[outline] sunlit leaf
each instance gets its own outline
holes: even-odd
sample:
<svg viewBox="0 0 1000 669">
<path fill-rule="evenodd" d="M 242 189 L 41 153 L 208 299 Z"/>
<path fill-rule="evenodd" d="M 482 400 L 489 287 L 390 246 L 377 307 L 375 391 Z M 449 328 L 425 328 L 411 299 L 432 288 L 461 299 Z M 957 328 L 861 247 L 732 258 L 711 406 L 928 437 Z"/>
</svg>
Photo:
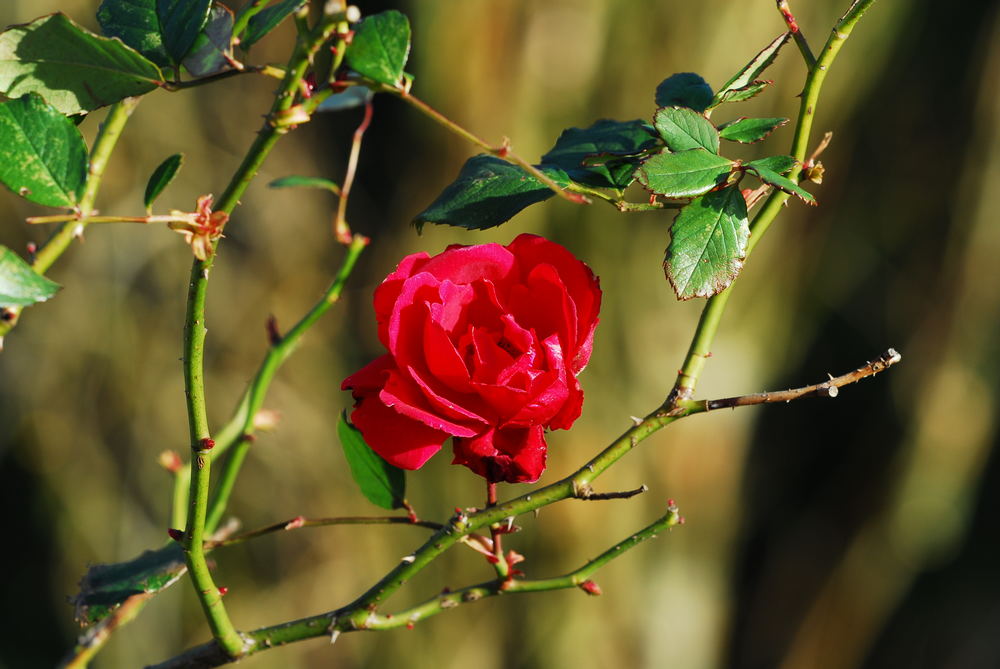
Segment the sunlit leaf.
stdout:
<svg viewBox="0 0 1000 669">
<path fill-rule="evenodd" d="M 728 159 L 714 154 L 700 148 L 674 153 L 665 150 L 649 158 L 642 163 L 636 175 L 641 184 L 653 193 L 673 198 L 690 197 L 702 194 L 724 183 L 735 164 Z"/>
<path fill-rule="evenodd" d="M 779 155 L 764 158 L 753 161 L 753 164 L 785 176 L 797 163 L 794 157 L 785 155 Z"/>
<path fill-rule="evenodd" d="M 765 83 L 756 81 L 766 68 L 772 64 L 782 46 L 791 38 L 791 32 L 785 32 L 777 37 L 755 56 L 716 92 L 711 101 L 711 107 L 726 101 L 736 101 L 740 99 L 748 99 L 729 96 L 731 92 L 748 88 L 756 83 Z M 762 86 L 748 97 L 755 95 L 764 87 Z"/>
<path fill-rule="evenodd" d="M 808 204 L 814 205 L 817 204 L 813 195 L 801 187 L 793 181 L 770 169 L 761 161 L 752 161 L 745 166 L 748 171 L 754 174 L 763 182 L 778 188 L 783 191 L 794 195 L 798 197 Z"/>
<path fill-rule="evenodd" d="M 675 152 L 698 148 L 702 148 L 713 153 L 719 153 L 719 133 L 709 120 L 702 114 L 689 108 L 677 107 L 667 107 L 658 110 L 654 117 L 654 126 L 670 150 Z"/>
<path fill-rule="evenodd" d="M 4 246 L 0 246 L 0 307 L 23 307 L 48 300 L 59 290 L 60 286 L 35 272 L 18 254 Z"/>
<path fill-rule="evenodd" d="M 183 162 L 183 154 L 174 154 L 163 161 L 154 171 L 149 179 L 145 190 L 144 199 L 144 206 L 148 210 L 166 187 L 175 177 Z"/>
<path fill-rule="evenodd" d="M 596 122 L 587 128 L 571 128 L 564 130 L 551 150 L 542 157 L 542 165 L 557 167 L 566 173 L 573 181 L 595 187 L 622 189 L 628 186 L 634 179 L 633 174 L 639 161 L 631 157 L 659 144 L 647 123 L 641 120 L 623 122 L 605 119 Z M 598 164 L 588 164 L 587 159 L 596 156 L 602 157 Z"/>
<path fill-rule="evenodd" d="M 408 18 L 399 11 L 391 10 L 365 17 L 355 28 L 355 34 L 345 54 L 346 64 L 354 71 L 369 79 L 391 86 L 397 86 L 401 78 L 410 51 L 410 26 Z"/>
<path fill-rule="evenodd" d="M 719 136 L 727 140 L 742 143 L 753 143 L 764 139 L 777 128 L 788 123 L 788 118 L 747 118 L 743 117 L 719 126 Z"/>
<path fill-rule="evenodd" d="M 679 299 L 711 296 L 727 288 L 741 271 L 749 237 L 749 226 L 745 201 L 738 187 L 730 186 L 707 194 L 694 200 L 680 211 L 671 227 L 671 239 L 664 263 L 665 273 Z"/>
<path fill-rule="evenodd" d="M 404 471 L 388 463 L 368 446 L 359 430 L 347 421 L 346 412 L 342 412 L 337 428 L 338 435 L 353 478 L 366 498 L 374 504 L 386 509 L 394 509 L 402 507 L 405 496 L 405 475 Z"/>
<path fill-rule="evenodd" d="M 658 107 L 669 107 L 673 106 L 686 107 L 701 112 L 707 108 L 713 99 L 712 89 L 700 75 L 693 73 L 676 73 L 663 81 L 656 87 L 655 100 Z"/>
<path fill-rule="evenodd" d="M 155 64 L 119 40 L 97 36 L 82 28 L 61 13 L 45 16 L 27 24 L 12 27 L 0 34 L 0 92 L 12 98 L 31 92 L 39 93 L 50 104 L 64 114 L 74 114 L 88 111 L 148 92 L 162 83 L 163 75 Z"/>
<path fill-rule="evenodd" d="M 719 95 L 718 102 L 715 104 L 720 104 L 728 102 L 736 102 L 748 100 L 756 96 L 769 86 L 774 83 L 769 80 L 757 80 L 744 87 L 729 90 Z"/>
<path fill-rule="evenodd" d="M 274 188 L 281 188 L 300 187 L 324 189 L 339 195 L 340 190 L 338 184 L 328 179 L 317 177 L 313 177 L 292 175 L 274 180 L 269 183 L 267 187 Z"/>
</svg>

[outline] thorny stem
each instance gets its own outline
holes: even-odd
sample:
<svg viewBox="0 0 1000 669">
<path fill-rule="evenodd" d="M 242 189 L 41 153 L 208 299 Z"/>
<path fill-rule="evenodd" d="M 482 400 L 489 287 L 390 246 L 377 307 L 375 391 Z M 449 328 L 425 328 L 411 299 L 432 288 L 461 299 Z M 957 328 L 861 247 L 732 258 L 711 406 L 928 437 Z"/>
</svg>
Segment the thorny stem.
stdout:
<svg viewBox="0 0 1000 669">
<path fill-rule="evenodd" d="M 355 177 L 361 148 L 361 144 L 364 134 L 372 121 L 373 107 L 372 103 L 369 99 L 365 104 L 363 119 L 354 133 L 346 171 L 340 190 L 338 205 L 334 226 L 334 233 L 337 240 L 344 244 L 351 244 L 351 232 L 346 219 L 346 213 L 348 201 Z"/>
<path fill-rule="evenodd" d="M 408 516 L 343 517 L 321 518 L 311 519 L 299 516 L 290 520 L 274 524 L 222 540 L 206 542 L 206 549 L 210 550 L 239 544 L 268 534 L 308 527 L 316 527 L 340 525 L 364 525 L 397 524 L 408 525 L 435 530 L 440 530 L 443 526 L 439 523 L 431 521 L 412 519 Z"/>
<path fill-rule="evenodd" d="M 501 527 L 497 524 L 493 524 L 490 527 L 493 557 L 497 560 L 493 563 L 499 579 L 507 579 L 510 574 L 510 567 L 503 555 L 502 538 L 503 533 Z M 494 507 L 497 503 L 497 485 L 495 481 L 487 480 L 487 495 L 486 508 Z"/>
<path fill-rule="evenodd" d="M 805 62 L 807 68 L 811 68 L 815 66 L 816 60 L 806 39 L 798 25 L 791 11 L 787 0 L 776 0 L 778 9 L 782 16 Z"/>
<path fill-rule="evenodd" d="M 816 106 L 828 69 L 861 16 L 874 4 L 875 0 L 856 0 L 834 27 L 819 57 L 808 71 L 793 139 L 791 154 L 797 162 L 787 177 L 796 181 L 807 153 Z M 669 401 L 676 402 L 690 399 L 707 359 L 710 355 L 711 346 L 732 290 L 732 286 L 709 299 L 702 313 L 695 333 L 683 364 L 678 373 Z M 746 255 L 749 256 L 790 196 L 782 191 L 774 190 L 754 219 L 750 227 L 750 237 Z"/>
<path fill-rule="evenodd" d="M 89 157 L 87 181 L 77 209 L 80 213 L 69 218 L 55 231 L 36 253 L 30 267 L 39 274 L 44 275 L 69 247 L 74 238 L 81 236 L 89 221 L 89 216 L 92 212 L 108 162 L 130 116 L 139 102 L 141 98 L 126 98 L 110 107 L 94 141 Z M 21 310 L 17 307 L 8 309 L 7 319 L 0 323 L 0 345 L 4 336 L 15 327 Z"/>
</svg>

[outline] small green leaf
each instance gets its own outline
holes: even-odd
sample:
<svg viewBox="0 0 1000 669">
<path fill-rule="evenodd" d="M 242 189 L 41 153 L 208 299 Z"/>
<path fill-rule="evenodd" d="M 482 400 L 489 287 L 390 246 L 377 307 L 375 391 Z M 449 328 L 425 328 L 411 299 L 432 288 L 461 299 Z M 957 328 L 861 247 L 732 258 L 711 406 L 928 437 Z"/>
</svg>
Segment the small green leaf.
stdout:
<svg viewBox="0 0 1000 669">
<path fill-rule="evenodd" d="M 719 134 L 721 138 L 731 141 L 748 144 L 763 140 L 777 128 L 788 123 L 788 118 L 749 118 L 743 117 L 719 126 Z"/>
<path fill-rule="evenodd" d="M 689 108 L 677 107 L 667 107 L 658 110 L 654 117 L 654 126 L 670 150 L 675 152 L 698 148 L 702 148 L 715 154 L 719 153 L 719 132 L 704 115 Z"/>
<path fill-rule="evenodd" d="M 39 93 L 50 104 L 64 114 L 76 114 L 114 103 L 127 97 L 141 95 L 163 83 L 163 75 L 155 64 L 119 40 L 97 36 L 82 28 L 60 13 L 42 17 L 28 24 L 13 26 L 0 34 L 0 92 L 12 98 L 31 92 Z"/>
<path fill-rule="evenodd" d="M 375 94 L 368 87 L 360 86 L 352 86 L 341 92 L 328 96 L 316 109 L 317 112 L 332 112 L 341 111 L 362 106 L 368 103 Z"/>
<path fill-rule="evenodd" d="M 446 188 L 432 204 L 415 218 L 414 223 L 419 229 L 426 223 L 446 224 L 471 229 L 485 229 L 500 225 L 528 206 L 545 200 L 555 195 L 549 188 L 517 166 L 491 155 L 481 154 L 470 159 L 464 164 L 456 180 Z M 544 165 L 540 168 L 548 176 L 561 185 L 570 183 L 567 175 L 557 167 Z"/>
<path fill-rule="evenodd" d="M 241 41 L 242 48 L 247 49 L 274 29 L 289 16 L 305 4 L 306 0 L 284 0 L 276 5 L 264 9 L 250 18 L 245 34 Z"/>
<path fill-rule="evenodd" d="M 33 93 L 0 104 L 0 180 L 14 192 L 35 203 L 55 207 L 74 207 L 80 199 L 87 176 L 88 161 L 86 144 L 78 128 L 71 120 L 49 105 L 38 95 Z"/>
<path fill-rule="evenodd" d="M 60 286 L 35 272 L 18 254 L 4 246 L 0 246 L 0 306 L 7 307 L 24 307 L 48 300 L 59 290 Z"/>
<path fill-rule="evenodd" d="M 72 600 L 76 610 L 77 621 L 85 625 L 93 624 L 103 619 L 131 596 L 147 593 L 156 593 L 175 583 L 187 571 L 180 543 L 172 542 L 160 549 L 147 551 L 130 561 L 113 564 L 98 564 L 90 567 L 80 582 L 80 591 Z"/>
<path fill-rule="evenodd" d="M 797 163 L 793 156 L 780 155 L 763 158 L 751 162 L 754 164 L 774 172 L 784 175 L 788 173 Z"/>
<path fill-rule="evenodd" d="M 203 77 L 223 71 L 231 67 L 234 16 L 232 10 L 216 2 L 210 10 L 209 19 L 202 31 L 198 36 L 183 62 L 184 67 L 195 77 Z"/>
<path fill-rule="evenodd" d="M 718 102 L 713 104 L 710 108 L 713 108 L 719 104 L 730 102 L 736 102 L 748 100 L 756 96 L 773 83 L 771 80 L 757 80 L 744 87 L 730 90 L 720 95 Z"/>
<path fill-rule="evenodd" d="M 212 0 L 156 0 L 156 10 L 164 47 L 174 62 L 181 62 L 191 49 L 209 18 Z"/>
<path fill-rule="evenodd" d="M 182 165 L 184 156 L 181 154 L 174 154 L 163 161 L 154 171 L 149 179 L 145 190 L 144 199 L 144 205 L 148 212 L 154 202 L 174 178 Z"/>
<path fill-rule="evenodd" d="M 679 212 L 671 228 L 671 239 L 664 263 L 665 273 L 679 299 L 685 300 L 697 297 L 709 297 L 720 292 L 730 285 L 742 269 L 749 238 L 749 226 L 745 201 L 738 186 L 731 186 L 707 194 L 694 200 Z"/>
<path fill-rule="evenodd" d="M 640 167 L 636 175 L 641 184 L 653 193 L 674 198 L 690 197 L 703 194 L 724 183 L 736 164 L 728 159 L 699 148 L 673 153 L 665 150 L 647 159 Z"/>
<path fill-rule="evenodd" d="M 812 205 L 816 205 L 817 203 L 813 195 L 799 186 L 797 183 L 768 168 L 763 161 L 752 161 L 745 166 L 747 170 L 754 174 L 763 182 L 773 186 L 787 193 L 792 194 L 798 197 L 808 204 Z"/>
<path fill-rule="evenodd" d="M 399 11 L 390 10 L 366 17 L 355 27 L 355 34 L 345 54 L 346 64 L 354 71 L 369 79 L 395 87 L 401 79 L 410 49 L 410 26 L 408 18 Z"/>
<path fill-rule="evenodd" d="M 324 178 L 292 175 L 271 181 L 267 186 L 271 188 L 283 188 L 298 187 L 315 188 L 328 190 L 339 196 L 340 190 L 339 185 L 330 180 Z"/>
<path fill-rule="evenodd" d="M 737 101 L 737 98 L 727 97 L 727 94 L 740 89 L 746 89 L 755 84 L 765 83 L 756 81 L 766 68 L 770 66 L 773 62 L 781 48 L 791 37 L 791 32 L 785 32 L 771 42 L 748 63 L 719 89 L 711 101 L 711 107 L 729 101 Z M 760 86 L 750 97 L 760 92 L 764 86 Z"/>
<path fill-rule="evenodd" d="M 104 35 L 118 38 L 150 60 L 160 66 L 167 66 L 172 62 L 164 47 L 156 11 L 156 0 L 104 0 L 98 9 L 97 18 Z"/>
<path fill-rule="evenodd" d="M 388 463 L 368 446 L 359 430 L 348 422 L 345 410 L 341 415 L 337 428 L 342 447 L 350 468 L 352 476 L 366 498 L 374 504 L 386 509 L 402 508 L 405 495 L 405 475 L 404 471 Z"/>
<path fill-rule="evenodd" d="M 655 94 L 655 100 L 658 107 L 669 107 L 673 106 L 686 107 L 701 112 L 707 108 L 713 99 L 712 89 L 702 77 L 694 73 L 678 73 L 667 78 L 658 85 Z"/>
<path fill-rule="evenodd" d="M 630 157 L 659 145 L 648 124 L 641 120 L 623 122 L 605 119 L 596 122 L 587 128 L 571 128 L 564 130 L 553 147 L 541 159 L 543 166 L 552 166 L 564 171 L 573 181 L 595 187 L 623 189 L 631 183 L 638 160 Z M 586 159 L 595 156 L 610 156 L 599 164 L 585 164 Z"/>
</svg>

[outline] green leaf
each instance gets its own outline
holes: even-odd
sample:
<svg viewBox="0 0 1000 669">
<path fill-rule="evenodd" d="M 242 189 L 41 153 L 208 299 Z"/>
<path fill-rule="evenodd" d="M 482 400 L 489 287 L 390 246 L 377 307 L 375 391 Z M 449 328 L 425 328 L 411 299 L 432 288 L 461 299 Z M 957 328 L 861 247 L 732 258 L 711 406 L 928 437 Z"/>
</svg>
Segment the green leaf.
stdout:
<svg viewBox="0 0 1000 669">
<path fill-rule="evenodd" d="M 201 33 L 197 37 L 182 64 L 194 77 L 202 77 L 229 69 L 231 65 L 234 17 L 232 11 L 223 5 L 215 3 L 210 10 L 209 19 Z"/>
<path fill-rule="evenodd" d="M 289 16 L 305 4 L 306 0 L 284 0 L 276 5 L 264 9 L 250 18 L 245 34 L 241 41 L 242 48 L 247 49 L 274 29 Z"/>
<path fill-rule="evenodd" d="M 788 118 L 749 118 L 743 117 L 719 126 L 719 136 L 724 139 L 741 143 L 753 143 L 764 139 L 777 128 L 788 123 Z"/>
<path fill-rule="evenodd" d="M 668 107 L 675 106 L 691 108 L 699 112 L 704 111 L 712 101 L 713 97 L 712 89 L 702 77 L 694 73 L 678 73 L 667 78 L 656 87 L 655 100 L 658 107 Z"/>
<path fill-rule="evenodd" d="M 658 110 L 654 116 L 654 126 L 670 150 L 675 152 L 698 148 L 702 148 L 717 154 L 719 150 L 719 133 L 709 120 L 702 114 L 691 109 L 679 107 L 667 107 Z"/>
<path fill-rule="evenodd" d="M 118 38 L 150 60 L 160 66 L 167 66 L 172 62 L 164 47 L 156 11 L 156 0 L 104 0 L 98 9 L 97 18 L 104 35 Z"/>
<path fill-rule="evenodd" d="M 212 0 L 156 0 L 156 10 L 165 49 L 174 62 L 181 62 L 191 49 L 209 19 Z"/>
<path fill-rule="evenodd" d="M 756 96 L 774 82 L 767 80 L 757 80 L 744 87 L 730 90 L 720 95 L 718 102 L 713 103 L 712 108 L 720 104 L 730 102 L 736 102 L 748 100 Z"/>
<path fill-rule="evenodd" d="M 745 201 L 738 186 L 730 186 L 707 194 L 694 200 L 679 212 L 671 228 L 671 239 L 664 263 L 664 270 L 679 299 L 685 300 L 697 297 L 711 297 L 728 287 L 741 271 L 749 237 L 749 226 Z"/>
<path fill-rule="evenodd" d="M 181 544 L 173 542 L 162 548 L 145 552 L 133 560 L 114 564 L 98 564 L 90 567 L 80 583 L 80 591 L 72 600 L 76 610 L 76 619 L 82 624 L 93 624 L 104 618 L 133 595 L 158 592 L 175 583 L 187 571 Z"/>
<path fill-rule="evenodd" d="M 801 199 L 808 204 L 812 205 L 816 205 L 817 203 L 813 195 L 801 187 L 793 181 L 770 169 L 764 159 L 760 161 L 753 161 L 744 166 L 747 170 L 754 174 L 763 182 L 773 186 L 787 193 L 793 194 Z"/>
<path fill-rule="evenodd" d="M 673 198 L 690 197 L 703 194 L 724 183 L 736 163 L 728 159 L 699 148 L 675 153 L 665 150 L 649 158 L 642 164 L 637 172 L 637 177 L 641 184 L 653 193 Z"/>
<path fill-rule="evenodd" d="M 375 94 L 368 87 L 360 86 L 352 86 L 341 92 L 328 96 L 316 109 L 317 112 L 332 112 L 341 111 L 362 106 L 368 103 Z"/>
<path fill-rule="evenodd" d="M 419 229 L 426 223 L 446 224 L 471 229 L 485 229 L 500 225 L 528 206 L 545 200 L 555 195 L 549 188 L 517 166 L 490 155 L 482 154 L 469 159 L 463 166 L 456 180 L 446 188 L 432 204 L 415 218 L 414 223 Z M 548 176 L 561 185 L 570 183 L 567 175 L 557 167 L 544 165 L 540 168 Z"/>
<path fill-rule="evenodd" d="M 552 166 L 564 171 L 573 181 L 595 187 L 623 189 L 631 183 L 638 160 L 629 157 L 658 145 L 647 123 L 641 120 L 623 122 L 605 119 L 596 122 L 587 128 L 571 128 L 564 130 L 553 147 L 541 159 L 543 166 Z M 595 156 L 611 156 L 597 165 L 585 164 L 586 159 Z"/>
<path fill-rule="evenodd" d="M 48 300 L 59 290 L 60 286 L 35 272 L 18 254 L 4 246 L 0 246 L 0 306 L 7 307 L 24 307 Z"/>
<path fill-rule="evenodd" d="M 366 17 L 355 27 L 355 34 L 345 54 L 345 61 L 351 69 L 369 79 L 395 87 L 401 79 L 410 49 L 410 25 L 406 16 L 399 11 L 390 10 Z"/>
<path fill-rule="evenodd" d="M 144 199 L 144 206 L 148 211 L 154 202 L 174 178 L 182 165 L 184 156 L 181 154 L 174 154 L 162 162 L 154 171 L 149 179 L 145 190 Z"/>
<path fill-rule="evenodd" d="M 404 471 L 388 463 L 368 446 L 359 430 L 348 422 L 345 410 L 341 415 L 337 428 L 342 447 L 350 468 L 352 476 L 366 498 L 374 504 L 386 509 L 402 508 L 405 495 L 405 475 Z"/>
<path fill-rule="evenodd" d="M 741 89 L 745 89 L 756 83 L 764 83 L 756 81 L 766 68 L 770 66 L 773 62 L 781 48 L 791 37 L 791 32 L 784 32 L 771 42 L 748 63 L 719 89 L 711 101 L 711 107 L 726 101 L 736 101 L 733 97 L 726 98 L 727 93 Z M 756 91 L 750 97 L 760 92 L 764 86 Z"/>
<path fill-rule="evenodd" d="M 758 166 L 783 175 L 787 174 L 797 163 L 794 157 L 785 155 L 781 155 L 763 158 L 751 162 Z"/>
<path fill-rule="evenodd" d="M 55 207 L 74 207 L 80 199 L 87 176 L 88 164 L 87 148 L 77 125 L 34 93 L 0 104 L 0 180 L 14 192 L 35 203 Z"/>
<path fill-rule="evenodd" d="M 31 92 L 39 93 L 50 104 L 64 114 L 74 114 L 88 111 L 148 92 L 162 83 L 163 75 L 155 64 L 117 39 L 100 37 L 82 28 L 59 12 L 38 19 L 28 24 L 14 26 L 0 34 L 0 92 L 12 98 Z"/>
<path fill-rule="evenodd" d="M 324 178 L 292 175 L 271 181 L 267 186 L 271 188 L 283 188 L 298 187 L 315 188 L 327 190 L 339 195 L 340 191 L 339 185 L 330 180 Z"/>
</svg>

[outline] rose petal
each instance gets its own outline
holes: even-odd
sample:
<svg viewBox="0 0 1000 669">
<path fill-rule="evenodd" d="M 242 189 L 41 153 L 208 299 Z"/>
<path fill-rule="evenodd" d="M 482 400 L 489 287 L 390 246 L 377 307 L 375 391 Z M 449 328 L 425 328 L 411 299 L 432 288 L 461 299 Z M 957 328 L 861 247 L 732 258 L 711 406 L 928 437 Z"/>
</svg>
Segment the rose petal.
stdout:
<svg viewBox="0 0 1000 669">
<path fill-rule="evenodd" d="M 408 367 L 406 371 L 419 388 L 433 409 L 437 409 L 443 414 L 464 423 L 469 422 L 487 424 L 487 420 L 481 416 L 485 408 L 477 396 L 456 393 L 449 396 L 444 395 L 435 390 L 433 381 L 424 377 L 414 368 Z M 474 405 L 476 408 L 468 408 L 462 405 Z M 480 413 L 475 413 L 477 408 Z"/>
<path fill-rule="evenodd" d="M 394 306 L 398 299 L 405 280 L 417 272 L 429 259 L 429 255 L 424 252 L 407 256 L 400 262 L 395 271 L 388 275 L 376 290 L 374 296 L 374 305 L 378 329 L 378 335 L 382 344 L 388 348 L 389 344 L 388 333 L 388 325 Z"/>
<path fill-rule="evenodd" d="M 429 427 L 445 432 L 453 436 L 469 437 L 475 435 L 479 430 L 445 418 L 436 414 L 433 408 L 428 405 L 427 399 L 413 381 L 405 377 L 395 370 L 391 370 L 387 376 L 384 387 L 379 393 L 378 397 L 381 402 L 399 413 L 420 422 Z"/>
<path fill-rule="evenodd" d="M 405 417 L 382 404 L 375 395 L 361 398 L 351 415 L 351 421 L 361 432 L 367 444 L 377 453 L 392 465 L 406 469 L 418 469 L 441 448 L 444 442 L 451 434 L 433 429 L 419 422 Z"/>
<path fill-rule="evenodd" d="M 525 428 L 513 428 L 493 429 L 472 439 L 453 439 L 454 455 L 453 464 L 462 464 L 491 481 L 504 481 L 512 483 L 537 481 L 544 469 L 546 457 L 546 447 L 543 429 L 539 424 Z"/>
<path fill-rule="evenodd" d="M 498 244 L 484 244 L 472 246 L 452 246 L 445 252 L 433 257 L 422 269 L 440 280 L 448 280 L 460 284 L 469 284 L 481 281 L 489 281 L 495 283 L 502 283 L 508 280 L 516 265 L 515 257 L 508 249 Z"/>
</svg>

